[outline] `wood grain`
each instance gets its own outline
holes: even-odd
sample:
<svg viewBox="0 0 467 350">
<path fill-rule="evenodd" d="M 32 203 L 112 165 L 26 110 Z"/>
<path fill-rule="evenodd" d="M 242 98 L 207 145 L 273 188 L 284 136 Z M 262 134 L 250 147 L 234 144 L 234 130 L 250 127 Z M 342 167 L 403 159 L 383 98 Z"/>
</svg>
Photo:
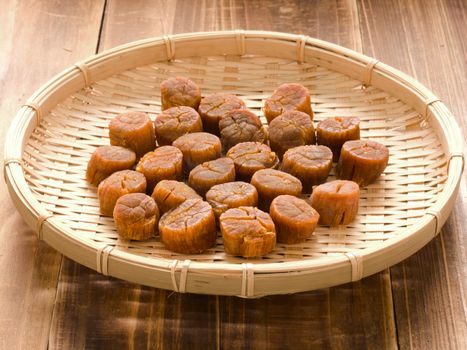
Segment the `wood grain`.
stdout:
<svg viewBox="0 0 467 350">
<path fill-rule="evenodd" d="M 156 36 L 164 35 L 172 33 L 174 22 L 179 19 L 176 15 L 176 1 L 152 0 L 154 1 L 142 0 L 136 0 L 132 1 L 122 0 L 107 0 L 107 4 L 100 41 L 100 51 L 133 41 Z"/>
<path fill-rule="evenodd" d="M 184 32 L 241 29 L 278 31 L 309 35 L 357 50 L 361 50 L 361 42 L 356 3 L 352 0 L 324 1 L 306 1 L 288 0 L 279 2 L 270 0 L 250 1 L 232 1 L 228 0 L 216 1 L 195 0 L 190 2 L 182 1 L 177 2 L 174 32 Z"/>
<path fill-rule="evenodd" d="M 57 294 L 55 309 L 51 327 L 49 349 L 87 349 L 126 348 L 131 349 L 152 348 L 211 349 L 216 347 L 216 297 L 210 296 L 173 293 L 130 283 L 101 275 L 68 259 L 64 259 Z"/>
<path fill-rule="evenodd" d="M 416 77 L 442 99 L 454 114 L 465 135 L 467 130 L 464 116 L 467 111 L 465 96 L 466 76 L 465 23 L 466 6 L 460 1 L 370 1 L 362 0 L 360 6 L 364 52 L 377 58 Z M 452 348 L 465 349 L 467 346 L 466 301 L 467 282 L 466 261 L 466 236 L 467 224 L 466 209 L 467 205 L 465 183 L 463 181 L 459 197 L 452 214 L 440 235 L 417 254 L 391 269 L 399 344 L 401 348 L 429 349 Z"/>
<path fill-rule="evenodd" d="M 266 349 L 302 349 L 306 348 L 319 349 L 392 349 L 397 348 L 394 325 L 392 301 L 390 293 L 390 279 L 387 271 L 364 279 L 358 283 L 348 284 L 337 287 L 285 296 L 270 296 L 255 300 L 244 300 L 232 297 L 224 297 L 220 298 L 221 348 L 226 349 Z"/>
<path fill-rule="evenodd" d="M 0 138 L 3 142 L 5 133 L 16 111 L 31 93 L 52 76 L 79 59 L 95 52 L 103 6 L 103 1 L 20 1 L 8 0 L 2 2 L 2 11 L 0 11 L 0 79 L 1 83 L 0 108 L 2 115 L 0 122 Z M 61 255 L 45 244 L 38 241 L 33 231 L 29 229 L 15 209 L 10 199 L 3 178 L 0 184 L 0 220 L 2 224 L 0 230 L 0 267 L 0 349 L 47 349 L 48 336 L 61 259 Z"/>
</svg>

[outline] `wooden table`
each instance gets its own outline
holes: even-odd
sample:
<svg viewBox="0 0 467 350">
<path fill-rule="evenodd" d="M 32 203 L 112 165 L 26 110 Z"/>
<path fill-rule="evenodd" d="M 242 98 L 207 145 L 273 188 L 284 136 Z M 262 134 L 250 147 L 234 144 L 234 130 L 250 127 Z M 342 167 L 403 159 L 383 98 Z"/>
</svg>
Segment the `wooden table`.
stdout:
<svg viewBox="0 0 467 350">
<path fill-rule="evenodd" d="M 3 181 L 0 188 L 0 349 L 159 348 L 207 349 L 254 348 L 335 348 L 350 349 L 413 348 L 422 349 L 467 348 L 466 300 L 467 296 L 467 235 L 467 192 L 464 179 L 454 210 L 440 235 L 415 255 L 396 266 L 356 283 L 294 295 L 266 297 L 258 300 L 245 300 L 233 297 L 176 294 L 108 278 L 75 263 L 39 241 L 14 208 Z M 70 0 L 3 0 L 0 14 L 1 140 L 16 111 L 31 93 L 54 74 L 75 62 L 93 54 L 136 39 L 182 32 L 244 28 L 300 33 L 330 41 L 367 54 L 414 76 L 434 91 L 454 114 L 466 135 L 467 96 L 466 90 L 466 2 L 461 0 L 393 1 L 386 0 L 280 1 L 230 1 Z"/>
</svg>

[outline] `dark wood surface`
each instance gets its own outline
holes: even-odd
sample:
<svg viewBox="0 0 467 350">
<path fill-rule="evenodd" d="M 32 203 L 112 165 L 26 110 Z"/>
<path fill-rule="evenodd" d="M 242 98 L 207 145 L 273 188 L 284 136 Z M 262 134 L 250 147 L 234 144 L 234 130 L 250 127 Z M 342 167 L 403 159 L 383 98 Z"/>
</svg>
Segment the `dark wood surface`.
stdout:
<svg viewBox="0 0 467 350">
<path fill-rule="evenodd" d="M 64 257 L 37 239 L 15 210 L 3 181 L 0 188 L 0 220 L 0 349 L 100 349 L 104 348 L 275 349 L 293 348 L 378 349 L 463 349 L 467 348 L 466 297 L 467 286 L 466 223 L 467 193 L 464 176 L 461 191 L 452 214 L 440 235 L 412 257 L 394 267 L 356 283 L 288 296 L 272 296 L 252 301 L 229 297 L 178 294 L 150 288 L 103 276 Z M 0 15 L 0 112 L 0 133 L 2 141 L 15 112 L 31 93 L 55 73 L 92 54 L 132 40 L 173 33 L 243 28 L 280 31 L 310 35 L 365 53 L 414 76 L 434 91 L 449 106 L 466 136 L 466 13 L 467 5 L 463 0 L 396 1 L 374 0 L 300 1 L 251 1 L 225 0 L 221 1 L 103 0 L 71 1 L 47 0 L 41 1 L 5 0 Z"/>
</svg>

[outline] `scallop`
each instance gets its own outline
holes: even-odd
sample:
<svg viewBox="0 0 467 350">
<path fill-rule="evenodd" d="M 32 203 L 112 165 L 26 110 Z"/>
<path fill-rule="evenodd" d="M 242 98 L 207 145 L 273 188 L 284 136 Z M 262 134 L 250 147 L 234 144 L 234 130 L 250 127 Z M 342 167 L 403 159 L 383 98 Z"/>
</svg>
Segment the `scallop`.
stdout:
<svg viewBox="0 0 467 350">
<path fill-rule="evenodd" d="M 199 199 L 190 199 L 185 201 L 174 209 L 167 212 L 162 216 L 159 222 L 159 233 L 162 241 L 166 248 L 175 252 L 185 254 L 194 254 L 201 253 L 207 249 L 215 245 L 217 236 L 214 212 L 208 203 Z"/>
<path fill-rule="evenodd" d="M 123 147 L 115 146 L 101 146 L 94 151 L 87 165 L 86 180 L 90 183 L 97 186 L 100 182 L 116 171 L 131 169 L 133 167 L 136 160 L 136 154 L 131 150 Z"/>
<path fill-rule="evenodd" d="M 330 117 L 318 123 L 316 132 L 317 134 L 317 144 L 329 147 L 333 153 L 333 160 L 337 161 L 339 158 L 342 146 L 347 141 L 360 139 L 360 120 L 356 117 Z"/>
<path fill-rule="evenodd" d="M 227 150 L 239 143 L 248 141 L 266 143 L 268 138 L 267 133 L 258 116 L 246 109 L 237 109 L 226 113 L 225 117 L 219 121 L 219 126 L 222 143 Z"/>
<path fill-rule="evenodd" d="M 336 169 L 337 176 L 341 179 L 352 180 L 362 187 L 370 184 L 377 180 L 388 164 L 389 154 L 388 148 L 382 144 L 375 141 L 362 140 L 346 141 L 342 148 L 339 160 Z"/>
<path fill-rule="evenodd" d="M 136 171 L 141 172 L 147 178 L 147 192 L 151 194 L 158 182 L 162 180 L 181 180 L 183 177 L 183 154 L 178 148 L 171 146 L 161 146 L 155 150 L 144 155 L 139 161 L 136 167 Z"/>
<path fill-rule="evenodd" d="M 166 109 L 158 115 L 155 121 L 155 130 L 157 141 L 159 145 L 171 145 L 176 139 L 184 134 L 203 131 L 202 121 L 197 111 L 190 107 L 184 106 L 179 106 Z"/>
<path fill-rule="evenodd" d="M 188 78 L 179 76 L 170 78 L 163 81 L 160 86 L 161 94 L 161 99 L 162 111 L 172 107 L 187 106 L 197 110 L 201 100 L 201 93 L 198 85 Z"/>
<path fill-rule="evenodd" d="M 268 254 L 275 249 L 276 241 L 276 234 L 274 222 L 268 214 L 254 207 L 242 206 L 243 207 L 229 209 L 220 216 L 220 227 L 223 239 L 224 249 L 227 254 L 248 258 L 255 257 L 260 257 Z"/>
<path fill-rule="evenodd" d="M 309 115 L 305 113 L 297 111 L 288 111 L 271 121 L 269 128 L 269 140 L 271 149 L 282 159 L 283 154 L 289 149 L 294 147 L 312 144 L 315 142 L 314 127 L 311 119 Z"/>
<path fill-rule="evenodd" d="M 319 222 L 320 224 L 332 226 L 346 225 L 352 222 L 355 218 L 358 212 L 359 200 L 359 193 L 360 193 L 358 184 L 352 181 L 342 180 L 336 180 L 319 185 L 315 188 L 310 198 L 310 205 L 320 214 Z"/>
<path fill-rule="evenodd" d="M 161 213 L 164 213 L 176 207 L 182 203 L 186 200 L 191 199 L 203 199 L 196 192 L 196 191 L 183 182 L 172 180 L 161 180 L 156 186 L 152 194 L 152 196 L 155 200 Z"/>
<path fill-rule="evenodd" d="M 201 163 L 219 158 L 221 155 L 222 148 L 220 140 L 217 136 L 204 132 L 197 132 L 184 135 L 178 138 L 173 142 L 173 146 L 177 147 L 183 154 L 185 172 L 188 172 Z"/>
<path fill-rule="evenodd" d="M 256 207 L 258 204 L 258 193 L 255 187 L 248 183 L 240 181 L 236 181 L 232 182 L 229 182 L 213 186 L 206 194 L 206 200 L 212 207 L 217 218 L 228 209 L 235 208 L 242 206 L 247 206 Z"/>
<path fill-rule="evenodd" d="M 204 130 L 214 134 L 219 135 L 219 121 L 226 116 L 229 111 L 246 108 L 245 103 L 238 97 L 232 94 L 222 93 L 214 93 L 203 98 L 199 106 L 198 111 L 202 119 Z"/>
<path fill-rule="evenodd" d="M 317 225 L 320 216 L 318 212 L 308 204 L 305 200 L 289 195 L 280 195 L 273 200 L 271 204 L 269 213 L 275 224 L 278 243 L 293 244 L 302 243 L 311 237 Z"/>
<path fill-rule="evenodd" d="M 227 153 L 227 157 L 231 158 L 234 162 L 235 166 L 237 180 L 247 181 L 249 182 L 253 174 L 258 170 L 277 167 L 279 163 L 279 159 L 275 153 L 271 151 L 270 147 L 259 142 L 242 142 L 231 148 Z"/>
<path fill-rule="evenodd" d="M 274 118 L 275 118 L 287 111 L 300 111 L 309 115 L 313 120 L 313 113 L 311 107 L 310 95 L 307 89 L 303 85 L 295 83 L 286 83 L 281 85 L 273 92 L 272 96 L 266 99 L 263 110 L 265 116 L 269 124 Z"/>
<path fill-rule="evenodd" d="M 141 173 L 131 170 L 124 170 L 116 172 L 101 182 L 98 187 L 98 194 L 100 210 L 101 214 L 108 216 L 112 216 L 117 199 L 126 194 L 133 193 L 145 193 L 147 184 L 145 177 Z"/>
<path fill-rule="evenodd" d="M 225 157 L 203 163 L 197 166 L 190 172 L 188 182 L 191 187 L 196 190 L 196 192 L 203 196 L 212 186 L 235 180 L 235 167 L 232 159 Z"/>
<path fill-rule="evenodd" d="M 259 198 L 259 208 L 268 212 L 272 200 L 277 196 L 286 194 L 294 196 L 300 196 L 302 191 L 302 185 L 299 179 L 287 173 L 273 169 L 264 169 L 256 172 L 251 179 L 251 184 L 255 186 L 258 192 Z"/>
<path fill-rule="evenodd" d="M 325 182 L 332 168 L 332 160 L 333 154 L 329 148 L 325 146 L 307 145 L 309 146 L 301 146 L 290 149 L 284 154 L 281 170 L 282 170 L 298 178 L 302 183 L 304 193 L 311 193 L 312 187 Z"/>
<path fill-rule="evenodd" d="M 131 240 L 146 240 L 153 236 L 159 219 L 159 212 L 156 204 L 153 198 L 142 193 L 132 193 L 121 196 L 117 201 L 113 212 L 113 216 L 119 236 L 124 239 Z"/>
<path fill-rule="evenodd" d="M 142 112 L 129 112 L 118 115 L 111 120 L 109 124 L 109 136 L 111 145 L 120 146 L 132 149 L 138 158 L 142 156 L 146 153 L 155 149 L 156 145 L 154 128 L 152 122 L 147 114 Z"/>
</svg>

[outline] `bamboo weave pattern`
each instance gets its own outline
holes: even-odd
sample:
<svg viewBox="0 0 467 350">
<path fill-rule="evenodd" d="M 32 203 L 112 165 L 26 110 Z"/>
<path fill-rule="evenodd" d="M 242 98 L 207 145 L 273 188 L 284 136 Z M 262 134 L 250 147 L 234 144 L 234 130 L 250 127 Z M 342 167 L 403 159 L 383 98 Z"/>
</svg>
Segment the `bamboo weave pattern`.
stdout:
<svg viewBox="0 0 467 350">
<path fill-rule="evenodd" d="M 149 113 L 153 120 L 160 111 L 160 97 L 159 84 L 168 77 L 180 75 L 189 77 L 201 86 L 203 95 L 220 91 L 235 93 L 243 99 L 251 110 L 263 118 L 261 109 L 263 102 L 280 83 L 297 82 L 308 88 L 311 94 L 315 123 L 329 116 L 358 116 L 361 120 L 361 137 L 384 143 L 390 150 L 389 165 L 378 181 L 362 190 L 359 214 L 356 220 L 346 227 L 333 228 L 319 227 L 306 243 L 290 246 L 279 244 L 273 253 L 261 259 L 262 263 L 311 259 L 354 252 L 377 245 L 392 237 L 418 220 L 435 201 L 442 190 L 447 177 L 446 158 L 435 132 L 422 116 L 409 105 L 383 91 L 370 86 L 363 88 L 362 83 L 339 73 L 308 63 L 299 64 L 295 61 L 270 57 L 248 56 L 210 56 L 156 63 L 130 70 L 98 82 L 72 95 L 41 118 L 41 122 L 28 141 L 23 157 L 25 175 L 31 189 L 43 207 L 74 231 L 76 235 L 94 242 L 137 254 L 182 260 L 189 259 L 194 261 L 245 263 L 246 259 L 225 256 L 219 234 L 217 246 L 200 255 L 180 255 L 166 250 L 158 238 L 138 243 L 119 240 L 112 218 L 100 216 L 96 189 L 85 182 L 85 172 L 88 160 L 95 147 L 109 144 L 107 123 L 117 114 L 128 111 L 143 111 Z M 333 171 L 328 180 L 334 179 Z"/>
</svg>

